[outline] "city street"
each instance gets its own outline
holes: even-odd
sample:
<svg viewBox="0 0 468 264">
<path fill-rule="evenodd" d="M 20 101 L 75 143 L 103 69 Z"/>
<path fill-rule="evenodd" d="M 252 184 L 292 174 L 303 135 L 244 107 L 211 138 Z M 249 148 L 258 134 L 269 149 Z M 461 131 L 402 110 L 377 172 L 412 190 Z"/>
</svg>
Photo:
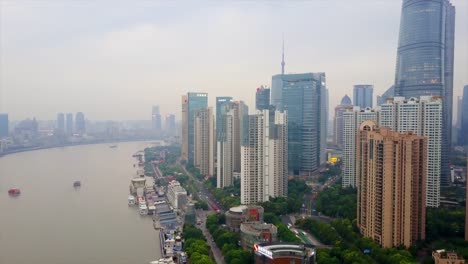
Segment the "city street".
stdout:
<svg viewBox="0 0 468 264">
<path fill-rule="evenodd" d="M 221 251 L 217 246 L 213 240 L 212 236 L 206 228 L 206 222 L 207 212 L 202 210 L 198 210 L 196 211 L 197 219 L 201 221 L 200 225 L 197 224 L 197 228 L 199 228 L 203 233 L 207 240 L 208 244 L 211 248 L 212 253 L 216 263 L 218 263 L 225 264 L 224 259 L 224 258 Z"/>
</svg>

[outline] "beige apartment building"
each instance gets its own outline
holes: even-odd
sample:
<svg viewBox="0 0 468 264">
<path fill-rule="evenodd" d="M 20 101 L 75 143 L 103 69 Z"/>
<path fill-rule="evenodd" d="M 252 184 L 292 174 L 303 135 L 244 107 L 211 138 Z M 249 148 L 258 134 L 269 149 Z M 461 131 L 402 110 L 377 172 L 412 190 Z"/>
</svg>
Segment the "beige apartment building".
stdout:
<svg viewBox="0 0 468 264">
<path fill-rule="evenodd" d="M 195 114 L 194 131 L 194 165 L 199 169 L 201 174 L 207 176 L 214 176 L 214 162 L 215 140 L 214 120 L 213 111 L 214 110 L 210 107 L 198 110 Z"/>
<path fill-rule="evenodd" d="M 412 132 L 399 133 L 383 127 L 378 127 L 374 121 L 367 120 L 360 125 L 357 137 L 357 159 L 356 169 L 358 193 L 357 214 L 358 227 L 363 236 L 371 238 L 383 247 L 391 247 L 403 245 L 409 247 L 417 241 L 425 238 L 425 228 L 426 208 L 425 204 L 427 139 Z"/>
</svg>

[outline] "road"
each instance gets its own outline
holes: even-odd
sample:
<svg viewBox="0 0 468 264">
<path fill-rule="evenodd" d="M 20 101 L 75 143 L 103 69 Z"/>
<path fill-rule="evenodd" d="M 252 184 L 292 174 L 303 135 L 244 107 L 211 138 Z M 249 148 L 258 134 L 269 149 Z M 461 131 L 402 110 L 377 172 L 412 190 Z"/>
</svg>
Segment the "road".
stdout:
<svg viewBox="0 0 468 264">
<path fill-rule="evenodd" d="M 197 210 L 196 213 L 198 219 L 201 220 L 201 224 L 196 226 L 203 232 L 203 233 L 207 240 L 207 242 L 211 249 L 212 254 L 217 264 L 225 264 L 224 258 L 221 251 L 217 246 L 208 230 L 206 228 L 206 222 L 207 212 L 202 210 Z"/>
<path fill-rule="evenodd" d="M 213 207 L 212 209 L 211 203 L 215 204 L 219 208 L 221 208 L 217 201 L 209 191 L 200 180 L 196 179 L 190 172 L 186 170 L 185 166 L 181 165 L 182 168 L 187 175 L 192 178 L 199 192 L 198 195 L 200 199 L 207 202 L 209 206 L 209 211 L 199 210 L 196 211 L 197 218 L 201 221 L 201 224 L 197 226 L 203 233 L 206 238 L 209 245 L 211 249 L 212 254 L 217 264 L 225 264 L 224 258 L 221 251 L 215 243 L 210 233 L 206 228 L 206 219 L 207 213 L 213 212 Z M 178 162 L 180 165 L 179 161 Z"/>
</svg>

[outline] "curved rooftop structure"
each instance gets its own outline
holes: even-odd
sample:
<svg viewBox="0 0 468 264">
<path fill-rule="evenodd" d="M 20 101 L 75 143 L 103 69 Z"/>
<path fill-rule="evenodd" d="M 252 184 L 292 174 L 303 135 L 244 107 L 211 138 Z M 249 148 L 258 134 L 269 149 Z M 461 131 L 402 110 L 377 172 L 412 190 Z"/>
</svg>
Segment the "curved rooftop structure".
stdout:
<svg viewBox="0 0 468 264">
<path fill-rule="evenodd" d="M 352 105 L 352 103 L 351 98 L 347 95 L 346 95 L 342 98 L 341 103 L 341 105 Z"/>
</svg>

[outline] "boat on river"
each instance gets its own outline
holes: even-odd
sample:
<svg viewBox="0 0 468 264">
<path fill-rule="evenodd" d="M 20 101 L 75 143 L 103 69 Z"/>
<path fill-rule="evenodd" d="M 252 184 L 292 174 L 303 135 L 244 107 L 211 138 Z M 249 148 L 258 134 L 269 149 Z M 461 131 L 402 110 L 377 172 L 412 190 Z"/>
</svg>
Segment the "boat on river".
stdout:
<svg viewBox="0 0 468 264">
<path fill-rule="evenodd" d="M 130 206 L 134 206 L 136 203 L 135 197 L 132 195 L 131 194 L 128 198 L 128 205 Z"/>
<path fill-rule="evenodd" d="M 148 215 L 148 208 L 146 204 L 140 204 L 139 207 L 139 211 L 140 215 Z"/>
<path fill-rule="evenodd" d="M 16 196 L 20 195 L 21 192 L 19 188 L 13 188 L 8 190 L 8 194 L 12 196 Z"/>
</svg>

